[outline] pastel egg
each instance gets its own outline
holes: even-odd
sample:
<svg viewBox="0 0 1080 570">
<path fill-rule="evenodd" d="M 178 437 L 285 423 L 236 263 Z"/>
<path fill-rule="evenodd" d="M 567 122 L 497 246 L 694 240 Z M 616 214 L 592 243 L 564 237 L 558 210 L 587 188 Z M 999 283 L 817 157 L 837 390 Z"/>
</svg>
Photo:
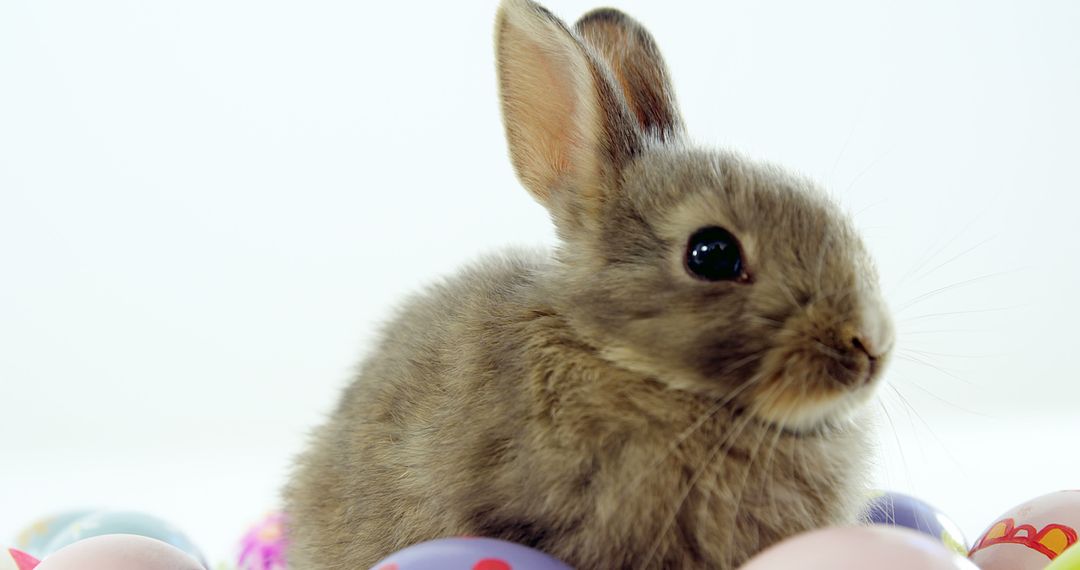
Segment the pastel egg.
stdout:
<svg viewBox="0 0 1080 570">
<path fill-rule="evenodd" d="M 1042 570 L 1071 547 L 1077 544 L 1080 525 L 1080 491 L 1062 491 L 1042 496 L 1022 504 L 1001 515 L 980 537 L 972 548 L 970 557 L 982 570 Z"/>
<path fill-rule="evenodd" d="M 971 562 L 926 534 L 900 527 L 874 525 L 858 527 L 835 527 L 808 532 L 781 542 L 765 550 L 745 565 L 740 570 L 865 570 L 870 567 L 876 570 L 978 570 Z"/>
<path fill-rule="evenodd" d="M 113 534 L 89 538 L 69 545 L 47 556 L 34 570 L 80 570 L 97 569 L 120 570 L 203 570 L 203 566 L 188 554 L 172 546 L 158 540 L 136 535 Z"/>
<path fill-rule="evenodd" d="M 960 554 L 966 555 L 968 551 L 967 543 L 959 526 L 940 510 L 922 500 L 901 493 L 891 492 L 881 492 L 873 496 L 867 505 L 862 518 L 873 524 L 904 527 L 918 531 L 933 537 Z"/>
<path fill-rule="evenodd" d="M 47 553 L 46 548 L 55 535 L 77 520 L 95 512 L 91 509 L 81 509 L 57 513 L 40 519 L 28 525 L 17 534 L 14 547 L 36 557 L 40 557 Z"/>
<path fill-rule="evenodd" d="M 164 520 L 148 514 L 134 511 L 97 511 L 74 521 L 52 538 L 45 548 L 43 554 L 47 555 L 86 538 L 111 534 L 124 534 L 137 535 L 155 539 L 171 545 L 187 553 L 205 565 L 205 560 L 201 552 L 186 535 Z"/>
<path fill-rule="evenodd" d="M 397 552 L 374 565 L 371 570 L 572 570 L 567 565 L 537 550 L 510 542 L 488 538 L 444 538 L 414 545 Z"/>
</svg>

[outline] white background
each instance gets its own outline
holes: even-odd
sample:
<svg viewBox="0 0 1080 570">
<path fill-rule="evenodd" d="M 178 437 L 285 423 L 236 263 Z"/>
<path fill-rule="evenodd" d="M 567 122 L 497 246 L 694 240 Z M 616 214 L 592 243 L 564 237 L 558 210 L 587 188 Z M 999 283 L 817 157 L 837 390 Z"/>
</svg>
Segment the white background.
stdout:
<svg viewBox="0 0 1080 570">
<path fill-rule="evenodd" d="M 245 526 L 274 506 L 291 457 L 333 402 L 379 322 L 398 299 L 480 253 L 507 244 L 552 243 L 547 216 L 517 184 L 506 157 L 496 98 L 491 33 L 495 2 L 66 1 L 0 1 L 0 544 L 27 522 L 55 510 L 86 505 L 134 508 L 156 513 L 182 526 L 213 560 L 226 560 Z M 1080 208 L 1080 47 L 1077 2 L 800 1 L 651 2 L 622 0 L 616 3 L 649 26 L 665 52 L 690 130 L 702 144 L 735 148 L 816 177 L 851 210 L 876 256 L 902 334 L 883 399 L 877 484 L 916 493 L 952 513 L 972 539 L 1004 509 L 1030 496 L 1080 484 L 1076 322 L 1080 319 L 1075 219 Z M 593 6 L 587 2 L 560 0 L 549 7 L 571 20 Z"/>
</svg>

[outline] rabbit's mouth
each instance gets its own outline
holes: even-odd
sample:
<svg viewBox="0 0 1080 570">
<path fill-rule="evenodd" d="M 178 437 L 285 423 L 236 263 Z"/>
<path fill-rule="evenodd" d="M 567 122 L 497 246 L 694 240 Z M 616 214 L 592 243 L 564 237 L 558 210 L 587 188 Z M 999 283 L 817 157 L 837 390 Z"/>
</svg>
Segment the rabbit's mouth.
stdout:
<svg viewBox="0 0 1080 570">
<path fill-rule="evenodd" d="M 764 358 L 750 390 L 749 410 L 763 420 L 789 430 L 800 431 L 811 431 L 823 425 L 843 420 L 855 412 L 872 397 L 879 383 L 889 352 L 885 351 L 874 354 L 859 346 L 843 351 L 814 339 L 809 346 L 777 348 Z"/>
</svg>

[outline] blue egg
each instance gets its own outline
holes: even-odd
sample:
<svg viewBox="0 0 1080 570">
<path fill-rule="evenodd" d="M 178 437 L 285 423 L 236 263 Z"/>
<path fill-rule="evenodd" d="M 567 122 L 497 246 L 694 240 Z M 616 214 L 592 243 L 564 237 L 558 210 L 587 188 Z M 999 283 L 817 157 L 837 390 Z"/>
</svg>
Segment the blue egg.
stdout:
<svg viewBox="0 0 1080 570">
<path fill-rule="evenodd" d="M 82 509 L 58 513 L 38 520 L 24 528 L 17 536 L 13 546 L 37 558 L 41 558 L 48 552 L 46 548 L 53 538 L 59 533 L 63 531 L 72 523 L 95 512 L 91 509 Z"/>
<path fill-rule="evenodd" d="M 176 547 L 196 559 L 203 567 L 207 567 L 205 559 L 200 551 L 188 537 L 168 522 L 148 514 L 132 511 L 98 511 L 79 518 L 69 523 L 66 528 L 54 535 L 45 548 L 43 554 L 47 555 L 77 541 L 91 537 L 109 534 L 131 534 L 156 539 Z"/>
</svg>

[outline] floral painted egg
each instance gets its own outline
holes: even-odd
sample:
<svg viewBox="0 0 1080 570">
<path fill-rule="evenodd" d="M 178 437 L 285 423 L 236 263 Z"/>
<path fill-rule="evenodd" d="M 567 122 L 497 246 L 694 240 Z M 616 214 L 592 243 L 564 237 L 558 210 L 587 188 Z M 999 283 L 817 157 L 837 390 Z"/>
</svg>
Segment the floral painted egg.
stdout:
<svg viewBox="0 0 1080 570">
<path fill-rule="evenodd" d="M 880 492 L 872 497 L 863 513 L 863 519 L 873 524 L 910 528 L 936 538 L 951 549 L 963 555 L 967 555 L 968 547 L 959 526 L 940 510 L 921 500 L 904 494 L 893 492 Z"/>
<path fill-rule="evenodd" d="M 752 559 L 740 570 L 865 570 L 869 568 L 876 570 L 978 570 L 970 561 L 925 534 L 907 528 L 874 525 L 858 527 L 838 527 L 822 529 L 801 534 L 772 546 Z"/>
<path fill-rule="evenodd" d="M 970 557 L 982 570 L 1042 570 L 1071 547 L 1077 544 L 1080 525 L 1080 491 L 1062 491 L 1042 496 L 1020 505 L 1002 515 L 983 533 L 971 550 Z"/>
<path fill-rule="evenodd" d="M 19 532 L 14 544 L 15 548 L 37 557 L 43 556 L 47 553 L 46 548 L 55 535 L 62 531 L 75 521 L 95 512 L 91 509 L 81 509 L 58 513 L 40 519 L 32 523 Z"/>
<path fill-rule="evenodd" d="M 90 537 L 112 534 L 124 534 L 137 535 L 155 539 L 171 545 L 187 553 L 206 566 L 205 559 L 200 551 L 188 537 L 174 526 L 159 518 L 145 513 L 130 511 L 97 511 L 73 521 L 51 539 L 44 549 L 43 555 L 47 556 L 71 544 Z"/>
<path fill-rule="evenodd" d="M 469 538 L 463 537 L 438 539 L 414 545 L 397 552 L 376 564 L 371 570 L 571 570 L 569 566 L 537 550 L 518 544 L 490 538 Z"/>
<path fill-rule="evenodd" d="M 268 515 L 261 521 L 251 528 L 241 541 L 238 559 L 238 570 L 285 570 L 287 540 L 285 529 L 285 518 L 283 514 L 275 512 Z"/>
</svg>

